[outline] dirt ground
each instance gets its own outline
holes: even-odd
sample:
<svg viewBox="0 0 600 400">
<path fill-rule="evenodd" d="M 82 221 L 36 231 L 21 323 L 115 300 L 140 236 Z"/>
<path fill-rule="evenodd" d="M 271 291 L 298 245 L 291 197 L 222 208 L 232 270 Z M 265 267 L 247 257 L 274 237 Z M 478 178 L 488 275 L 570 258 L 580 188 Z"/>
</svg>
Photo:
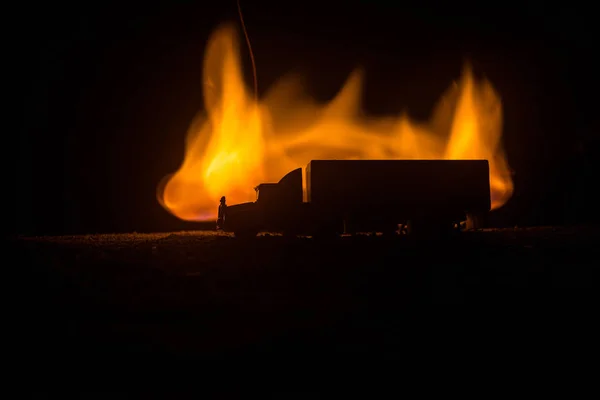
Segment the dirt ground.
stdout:
<svg viewBox="0 0 600 400">
<path fill-rule="evenodd" d="M 600 228 L 550 228 L 467 231 L 444 241 L 417 241 L 404 236 L 393 238 L 357 236 L 322 243 L 309 238 L 290 239 L 269 234 L 244 242 L 216 232 L 200 231 L 148 234 L 91 235 L 60 237 L 20 237 L 10 241 L 11 258 L 24 278 L 18 282 L 21 337 L 27 357 L 23 372 L 36 377 L 58 376 L 76 382 L 125 382 L 149 385 L 167 381 L 165 376 L 175 376 L 181 385 L 230 387 L 243 381 L 249 386 L 302 379 L 302 373 L 319 374 L 331 383 L 340 373 L 346 381 L 358 370 L 394 365 L 415 369 L 435 366 L 452 370 L 465 363 L 477 369 L 508 362 L 512 371 L 535 359 L 538 363 L 558 363 L 573 357 L 589 355 L 591 343 L 597 343 L 597 309 L 592 300 L 598 285 L 593 274 L 598 260 Z"/>
</svg>

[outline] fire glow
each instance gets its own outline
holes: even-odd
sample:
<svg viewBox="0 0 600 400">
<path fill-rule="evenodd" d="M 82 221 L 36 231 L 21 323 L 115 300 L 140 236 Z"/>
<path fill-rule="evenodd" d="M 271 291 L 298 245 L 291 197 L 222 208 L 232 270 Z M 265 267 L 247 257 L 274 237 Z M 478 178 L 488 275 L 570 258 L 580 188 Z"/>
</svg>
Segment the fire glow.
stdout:
<svg viewBox="0 0 600 400">
<path fill-rule="evenodd" d="M 360 102 L 363 76 L 360 70 L 353 72 L 333 100 L 323 105 L 302 95 L 300 81 L 292 77 L 280 80 L 263 99 L 256 100 L 244 82 L 236 31 L 232 26 L 223 26 L 213 33 L 206 50 L 203 74 L 205 112 L 198 116 L 188 131 L 183 163 L 176 172 L 165 177 L 158 187 L 158 200 L 164 208 L 180 219 L 194 221 L 215 219 L 220 196 L 226 195 L 229 204 L 255 201 L 254 185 L 264 182 L 276 182 L 291 170 L 305 166 L 311 159 L 485 159 L 489 161 L 492 210 L 501 207 L 513 194 L 513 185 L 509 169 L 500 140 L 502 131 L 502 108 L 500 99 L 489 81 L 477 81 L 468 67 L 464 69 L 461 79 L 452 85 L 441 98 L 428 122 L 417 123 L 404 114 L 376 119 L 361 115 Z"/>
</svg>

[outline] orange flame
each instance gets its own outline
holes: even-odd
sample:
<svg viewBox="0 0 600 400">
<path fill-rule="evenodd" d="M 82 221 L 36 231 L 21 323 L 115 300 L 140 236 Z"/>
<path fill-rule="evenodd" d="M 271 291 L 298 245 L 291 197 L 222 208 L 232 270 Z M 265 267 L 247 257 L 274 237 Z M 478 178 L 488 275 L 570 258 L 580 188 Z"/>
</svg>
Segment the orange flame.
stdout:
<svg viewBox="0 0 600 400">
<path fill-rule="evenodd" d="M 489 160 L 492 209 L 500 208 L 512 195 L 513 183 L 500 141 L 502 129 L 502 109 L 500 99 L 488 81 L 477 81 L 467 66 L 460 81 L 452 85 L 442 97 L 429 122 L 425 124 L 413 122 L 407 115 L 374 119 L 361 115 L 360 100 L 362 85 L 362 70 L 354 71 L 336 97 L 327 104 L 319 104 L 301 95 L 299 80 L 292 76 L 279 81 L 262 100 L 256 102 L 243 81 L 236 31 L 230 26 L 223 26 L 214 33 L 209 41 L 204 63 L 204 98 L 206 113 L 196 118 L 189 130 L 183 163 L 175 173 L 164 178 L 158 189 L 158 201 L 179 219 L 201 221 L 215 218 L 219 198 L 225 194 L 230 205 L 255 200 L 254 186 L 263 182 L 276 182 L 293 168 L 304 167 L 312 159 L 483 159 Z"/>
</svg>

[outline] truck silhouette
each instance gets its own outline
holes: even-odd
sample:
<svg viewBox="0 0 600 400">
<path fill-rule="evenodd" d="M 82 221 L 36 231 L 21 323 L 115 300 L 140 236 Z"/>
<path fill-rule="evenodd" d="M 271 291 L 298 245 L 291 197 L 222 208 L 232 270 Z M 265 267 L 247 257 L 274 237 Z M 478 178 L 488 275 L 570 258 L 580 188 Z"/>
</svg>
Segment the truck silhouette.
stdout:
<svg viewBox="0 0 600 400">
<path fill-rule="evenodd" d="M 223 231 L 234 232 L 235 237 L 252 237 L 261 232 L 279 232 L 285 235 L 306 235 L 318 237 L 330 237 L 344 233 L 369 232 L 395 233 L 400 225 L 406 226 L 411 234 L 449 232 L 459 223 L 466 220 L 469 228 L 480 228 L 484 217 L 491 208 L 488 160 L 311 160 L 305 168 L 305 193 L 303 189 L 302 167 L 291 171 L 277 183 L 262 183 L 255 187 L 257 201 L 228 206 Z"/>
</svg>

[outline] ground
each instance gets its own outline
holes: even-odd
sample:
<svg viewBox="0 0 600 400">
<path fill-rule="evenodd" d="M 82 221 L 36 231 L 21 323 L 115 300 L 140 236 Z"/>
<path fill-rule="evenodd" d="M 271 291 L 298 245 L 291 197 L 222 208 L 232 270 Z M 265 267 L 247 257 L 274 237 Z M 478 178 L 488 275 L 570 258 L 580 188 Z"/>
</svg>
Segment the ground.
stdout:
<svg viewBox="0 0 600 400">
<path fill-rule="evenodd" d="M 589 355 L 592 343 L 597 342 L 596 313 L 592 295 L 597 288 L 593 275 L 598 258 L 599 229 L 586 227 L 562 228 L 540 227 L 465 232 L 443 241 L 357 236 L 322 243 L 309 238 L 288 239 L 274 234 L 243 241 L 216 232 L 200 231 L 153 234 L 130 234 L 13 238 L 10 243 L 13 263 L 24 273 L 18 296 L 27 375 L 42 376 L 56 375 L 108 382 L 120 378 L 130 383 L 139 379 L 148 385 L 176 370 L 180 381 L 197 384 L 198 376 L 183 378 L 193 368 L 203 367 L 203 385 L 215 384 L 220 376 L 239 382 L 240 377 L 261 376 L 252 383 L 298 378 L 297 368 L 331 377 L 335 371 L 378 368 L 390 364 L 416 367 L 420 363 L 454 369 L 460 362 L 476 366 L 511 362 L 511 371 L 530 361 L 553 363 L 575 355 Z M 102 379 L 90 371 L 103 370 Z"/>
</svg>

